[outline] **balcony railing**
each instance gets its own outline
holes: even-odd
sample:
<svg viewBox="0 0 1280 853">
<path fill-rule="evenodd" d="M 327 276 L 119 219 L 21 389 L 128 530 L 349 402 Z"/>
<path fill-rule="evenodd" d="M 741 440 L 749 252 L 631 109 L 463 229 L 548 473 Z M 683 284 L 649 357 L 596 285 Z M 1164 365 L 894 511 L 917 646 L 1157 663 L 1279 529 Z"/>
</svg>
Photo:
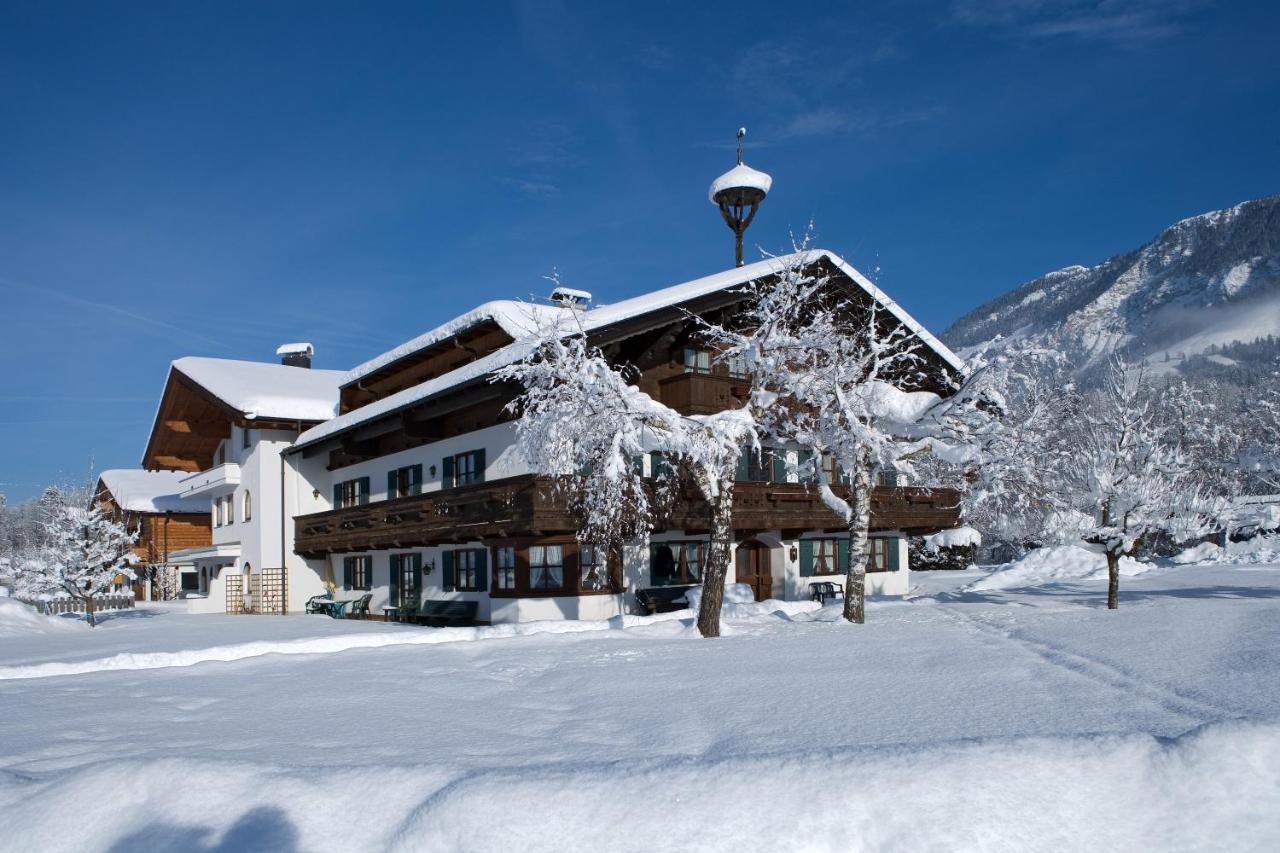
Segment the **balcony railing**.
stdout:
<svg viewBox="0 0 1280 853">
<path fill-rule="evenodd" d="M 419 547 L 493 539 L 533 537 L 576 532 L 577 523 L 563 496 L 556 494 L 547 478 L 526 475 L 402 498 L 295 517 L 295 549 L 305 557 L 320 557 L 334 553 Z M 792 535 L 801 531 L 843 529 L 843 520 L 825 506 L 813 490 L 804 484 L 743 482 L 735 485 L 734 528 L 743 533 L 780 528 Z M 959 524 L 958 493 L 952 489 L 895 488 L 877 487 L 872 492 L 871 523 L 873 530 L 900 530 L 912 534 L 933 533 Z M 664 528 L 678 528 L 693 533 L 708 529 L 709 509 L 694 492 L 685 493 L 658 523 Z"/>
<path fill-rule="evenodd" d="M 234 463 L 225 463 L 193 474 L 181 480 L 179 495 L 183 497 L 191 497 L 201 495 L 211 495 L 233 490 L 240 483 L 241 477 L 240 465 Z"/>
</svg>

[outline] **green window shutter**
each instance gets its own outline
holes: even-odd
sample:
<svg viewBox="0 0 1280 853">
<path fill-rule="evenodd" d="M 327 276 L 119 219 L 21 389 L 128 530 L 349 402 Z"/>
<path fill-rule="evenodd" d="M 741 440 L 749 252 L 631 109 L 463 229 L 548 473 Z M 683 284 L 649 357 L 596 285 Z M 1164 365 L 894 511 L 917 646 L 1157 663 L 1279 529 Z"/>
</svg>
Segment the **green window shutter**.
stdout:
<svg viewBox="0 0 1280 853">
<path fill-rule="evenodd" d="M 413 587 L 413 592 L 416 597 L 420 595 L 422 591 L 422 554 L 416 552 L 412 557 Z"/>
<path fill-rule="evenodd" d="M 799 477 L 801 481 L 810 478 L 816 481 L 817 478 L 813 476 L 813 472 L 806 472 L 805 467 L 813 457 L 812 451 L 806 450 L 799 450 L 797 453 L 797 466 L 799 470 Z"/>
<path fill-rule="evenodd" d="M 391 555 L 389 559 L 389 593 L 388 604 L 392 606 L 398 606 L 400 602 L 399 593 L 399 587 L 402 555 Z"/>
<path fill-rule="evenodd" d="M 454 466 L 455 462 L 454 457 L 450 456 L 442 459 L 442 476 L 441 489 L 452 488 L 454 484 Z"/>
<path fill-rule="evenodd" d="M 751 448 L 743 448 L 738 458 L 735 473 L 735 480 L 739 482 L 744 482 L 748 480 L 750 475 L 750 458 Z"/>
<path fill-rule="evenodd" d="M 360 477 L 357 483 L 358 504 L 363 505 L 368 504 L 369 500 L 370 486 L 370 477 Z"/>
<path fill-rule="evenodd" d="M 896 571 L 899 567 L 899 551 L 900 539 L 897 537 L 892 537 L 887 540 L 887 567 L 889 571 Z"/>
<path fill-rule="evenodd" d="M 391 499 L 397 497 L 398 473 L 396 470 L 389 470 L 387 476 L 387 499 Z"/>
<path fill-rule="evenodd" d="M 409 488 L 409 495 L 417 495 L 421 493 L 422 479 L 422 473 L 423 469 L 421 464 L 417 464 L 410 467 Z"/>
<path fill-rule="evenodd" d="M 800 563 L 800 575 L 803 577 L 813 576 L 814 572 L 814 563 L 813 540 L 806 540 L 802 539 L 799 543 Z"/>
<path fill-rule="evenodd" d="M 454 555 L 452 551 L 443 551 L 441 555 L 442 567 L 442 575 L 443 587 L 445 591 L 453 591 L 455 587 Z"/>
<path fill-rule="evenodd" d="M 335 483 L 333 486 L 333 508 L 335 509 L 340 507 L 342 503 L 342 489 L 343 491 L 342 483 Z"/>
<path fill-rule="evenodd" d="M 343 584 L 345 588 L 350 589 L 353 585 L 353 559 L 349 557 L 343 559 Z"/>
<path fill-rule="evenodd" d="M 775 449 L 772 454 L 773 462 L 773 482 L 782 483 L 787 481 L 786 451 L 782 449 Z"/>
<path fill-rule="evenodd" d="M 847 538 L 838 541 L 837 545 L 838 563 L 838 569 L 840 573 L 847 573 L 851 560 L 851 540 Z"/>
<path fill-rule="evenodd" d="M 488 555 L 487 549 L 483 549 L 477 552 L 476 559 L 476 585 L 482 591 L 488 591 L 487 559 Z"/>
<path fill-rule="evenodd" d="M 474 458 L 474 463 L 477 477 L 476 482 L 485 482 L 486 452 L 483 448 L 473 452 Z"/>
</svg>

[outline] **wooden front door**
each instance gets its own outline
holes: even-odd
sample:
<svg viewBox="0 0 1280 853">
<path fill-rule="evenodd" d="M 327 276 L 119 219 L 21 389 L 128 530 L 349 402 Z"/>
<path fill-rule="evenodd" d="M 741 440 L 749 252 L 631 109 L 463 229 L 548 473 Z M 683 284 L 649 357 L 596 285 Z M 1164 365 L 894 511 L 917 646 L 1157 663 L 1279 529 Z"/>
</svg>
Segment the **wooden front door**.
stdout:
<svg viewBox="0 0 1280 853">
<path fill-rule="evenodd" d="M 744 583 L 751 586 L 756 601 L 762 601 L 771 597 L 772 581 L 769 548 L 760 542 L 750 541 L 739 546 L 736 553 L 736 579 L 738 583 Z"/>
</svg>

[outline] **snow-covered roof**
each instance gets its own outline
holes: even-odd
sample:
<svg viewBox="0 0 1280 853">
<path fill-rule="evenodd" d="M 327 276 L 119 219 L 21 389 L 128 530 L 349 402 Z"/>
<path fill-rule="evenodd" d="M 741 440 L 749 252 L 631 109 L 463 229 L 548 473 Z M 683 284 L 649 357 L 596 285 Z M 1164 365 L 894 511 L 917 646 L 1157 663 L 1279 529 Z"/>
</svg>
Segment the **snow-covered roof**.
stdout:
<svg viewBox="0 0 1280 853">
<path fill-rule="evenodd" d="M 517 302 L 489 303 L 427 334 L 432 335 L 480 312 L 493 312 L 493 305 L 502 305 L 506 320 L 531 331 L 540 317 L 545 319 L 562 318 L 566 334 L 579 330 L 589 332 L 714 293 L 731 289 L 778 272 L 794 261 L 810 264 L 826 258 L 915 334 L 957 372 L 965 369 L 964 362 L 870 281 L 836 254 L 825 250 L 811 251 L 772 258 L 585 311 L 573 312 L 563 308 L 531 305 Z M 529 345 L 522 341 L 520 331 L 514 342 L 448 373 L 403 390 L 320 424 L 302 433 L 293 446 L 295 450 L 318 442 L 364 423 L 395 412 L 482 377 L 503 366 L 517 362 L 529 354 Z M 396 350 L 414 351 L 410 345 L 428 336 L 422 336 Z"/>
<path fill-rule="evenodd" d="M 174 361 L 171 367 L 229 406 L 250 419 L 323 421 L 333 417 L 337 409 L 339 385 L 344 375 L 341 371 L 312 369 L 278 364 L 203 357 L 184 357 Z"/>
<path fill-rule="evenodd" d="M 454 336 L 483 322 L 492 321 L 513 338 L 519 338 L 533 331 L 550 316 L 562 309 L 557 306 L 546 306 L 512 300 L 495 300 L 484 304 L 371 359 L 348 371 L 342 379 L 341 385 L 346 386 L 399 360 Z"/>
<path fill-rule="evenodd" d="M 183 498 L 178 496 L 180 480 L 191 475 L 183 471 L 151 471 L 139 469 L 111 469 L 102 472 L 99 478 L 115 502 L 124 510 L 132 512 L 153 513 L 173 512 L 200 513 L 210 512 L 208 498 Z"/>
<path fill-rule="evenodd" d="M 771 188 L 772 180 L 771 176 L 750 167 L 740 162 L 738 165 L 716 178 L 711 184 L 708 197 L 712 203 L 717 203 L 715 196 L 723 190 L 734 188 L 751 188 L 758 189 L 766 195 Z"/>
</svg>

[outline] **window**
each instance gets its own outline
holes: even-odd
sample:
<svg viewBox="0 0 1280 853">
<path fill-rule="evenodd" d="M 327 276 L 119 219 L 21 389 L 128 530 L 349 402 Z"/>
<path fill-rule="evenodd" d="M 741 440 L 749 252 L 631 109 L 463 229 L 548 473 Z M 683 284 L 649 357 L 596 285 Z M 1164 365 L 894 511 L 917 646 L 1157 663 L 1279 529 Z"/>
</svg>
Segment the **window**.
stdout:
<svg viewBox="0 0 1280 853">
<path fill-rule="evenodd" d="M 228 525 L 234 524 L 235 520 L 234 507 L 234 495 L 228 495 L 224 498 L 225 506 L 225 523 Z"/>
<path fill-rule="evenodd" d="M 495 589 L 505 591 L 515 591 L 516 584 L 515 547 L 506 546 L 494 549 L 495 559 Z"/>
<path fill-rule="evenodd" d="M 710 373 L 711 366 L 710 354 L 708 351 L 691 348 L 684 348 L 682 355 L 682 360 L 684 369 L 686 373 Z"/>
<path fill-rule="evenodd" d="M 371 590 L 371 557 L 367 555 L 344 557 L 344 586 L 349 589 L 356 590 Z"/>
<path fill-rule="evenodd" d="M 891 537 L 871 537 L 868 542 L 869 556 L 867 568 L 867 572 L 877 572 L 896 571 L 898 567 L 898 539 Z"/>
<path fill-rule="evenodd" d="M 190 592 L 198 591 L 200 587 L 200 575 L 194 572 L 181 572 L 181 591 Z"/>
<path fill-rule="evenodd" d="M 422 464 L 403 467 L 389 471 L 387 481 L 387 498 L 392 499 L 421 494 L 422 474 Z"/>
<path fill-rule="evenodd" d="M 252 520 L 252 504 L 250 492 L 246 490 L 243 495 L 242 520 L 246 522 Z"/>
<path fill-rule="evenodd" d="M 482 449 L 443 458 L 442 488 L 447 488 L 469 484 L 483 482 L 485 470 L 485 451 Z"/>
<path fill-rule="evenodd" d="M 251 430 L 246 428 L 241 431 L 242 439 L 242 449 L 249 449 L 251 444 Z"/>
<path fill-rule="evenodd" d="M 393 606 L 404 606 L 406 603 L 420 599 L 422 587 L 422 555 L 418 553 L 390 554 L 390 591 L 389 600 Z"/>
<path fill-rule="evenodd" d="M 333 487 L 333 502 L 334 508 L 345 508 L 367 504 L 369 500 L 369 494 L 370 478 L 362 477 L 335 483 Z"/>
<path fill-rule="evenodd" d="M 221 497 L 214 499 L 213 506 L 213 519 L 215 527 L 220 527 L 224 525 L 223 516 L 223 503 Z"/>
<path fill-rule="evenodd" d="M 529 576 L 529 589 L 534 590 L 560 590 L 564 587 L 563 545 L 535 545 L 528 548 Z"/>
<path fill-rule="evenodd" d="M 850 558 L 849 540 L 845 538 L 801 539 L 799 547 L 801 577 L 831 574 L 844 574 L 848 569 Z M 866 572 L 897 571 L 899 539 L 892 537 L 869 537 Z"/>
<path fill-rule="evenodd" d="M 739 457 L 737 465 L 735 479 L 740 482 L 763 482 L 778 481 L 785 482 L 786 478 L 785 458 L 781 455 L 786 451 L 778 451 L 776 455 L 772 450 L 765 449 L 758 453 L 754 448 L 744 448 Z"/>
<path fill-rule="evenodd" d="M 487 551 L 483 549 L 465 549 L 442 552 L 443 574 L 443 586 L 446 591 L 487 591 Z"/>
<path fill-rule="evenodd" d="M 729 376 L 733 378 L 743 379 L 749 377 L 749 372 L 747 362 L 745 358 L 741 356 L 732 356 L 727 359 L 726 363 Z"/>
<path fill-rule="evenodd" d="M 215 465 L 222 465 L 226 463 L 226 441 L 224 441 L 219 444 L 215 459 Z"/>
<path fill-rule="evenodd" d="M 579 552 L 580 590 L 585 591 L 605 590 L 609 587 L 606 555 L 598 546 L 587 544 L 580 544 Z"/>
<path fill-rule="evenodd" d="M 701 542 L 666 542 L 651 544 L 651 581 L 654 586 L 692 584 L 701 583 L 701 569 L 704 563 L 706 545 Z"/>
<path fill-rule="evenodd" d="M 881 472 L 878 476 L 878 485 L 893 488 L 899 486 L 899 475 L 897 471 L 890 470 Z"/>
<path fill-rule="evenodd" d="M 834 456 L 830 454 L 823 454 L 821 461 L 822 463 L 822 469 L 829 484 L 835 484 L 847 481 L 842 478 L 842 472 Z"/>
</svg>

